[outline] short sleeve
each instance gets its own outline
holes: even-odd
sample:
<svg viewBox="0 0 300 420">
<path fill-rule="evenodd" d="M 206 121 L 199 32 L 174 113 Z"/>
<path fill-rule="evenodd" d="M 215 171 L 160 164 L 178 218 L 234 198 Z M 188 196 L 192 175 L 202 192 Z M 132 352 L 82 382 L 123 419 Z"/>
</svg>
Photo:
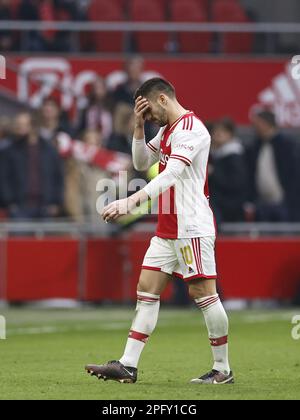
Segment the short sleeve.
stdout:
<svg viewBox="0 0 300 420">
<path fill-rule="evenodd" d="M 184 162 L 190 166 L 194 159 L 200 151 L 209 146 L 210 142 L 210 135 L 206 132 L 201 133 L 201 131 L 197 132 L 185 131 L 179 131 L 173 134 L 171 144 L 171 154 L 170 158 L 178 159 Z"/>
</svg>

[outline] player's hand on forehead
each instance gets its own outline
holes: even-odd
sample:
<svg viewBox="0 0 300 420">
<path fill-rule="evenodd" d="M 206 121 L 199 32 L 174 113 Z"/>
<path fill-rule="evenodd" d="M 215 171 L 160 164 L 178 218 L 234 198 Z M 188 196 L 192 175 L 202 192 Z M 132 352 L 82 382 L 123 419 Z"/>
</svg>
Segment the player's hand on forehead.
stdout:
<svg viewBox="0 0 300 420">
<path fill-rule="evenodd" d="M 148 99 L 141 96 L 140 96 L 136 98 L 135 102 L 136 106 L 143 105 L 147 105 L 145 104 L 149 105 Z"/>
<path fill-rule="evenodd" d="M 135 110 L 136 114 L 143 114 L 144 112 L 150 108 L 150 107 L 149 103 L 147 99 L 140 96 L 135 100 Z"/>
</svg>

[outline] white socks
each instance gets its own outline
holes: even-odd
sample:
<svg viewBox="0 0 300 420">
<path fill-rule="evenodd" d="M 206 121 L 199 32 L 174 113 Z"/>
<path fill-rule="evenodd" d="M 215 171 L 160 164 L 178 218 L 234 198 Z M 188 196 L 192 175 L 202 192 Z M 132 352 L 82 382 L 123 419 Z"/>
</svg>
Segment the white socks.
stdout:
<svg viewBox="0 0 300 420">
<path fill-rule="evenodd" d="M 161 296 L 143 292 L 137 292 L 137 298 L 136 315 L 133 321 L 123 356 L 119 361 L 125 366 L 133 367 L 137 367 L 142 351 L 149 337 L 154 330 L 157 323 L 160 305 L 160 297 Z"/>
<path fill-rule="evenodd" d="M 202 310 L 205 320 L 209 335 L 214 361 L 213 369 L 221 372 L 225 374 L 230 374 L 230 368 L 228 358 L 228 319 L 225 311 L 218 294 L 203 298 L 195 299 L 197 306 Z"/>
<path fill-rule="evenodd" d="M 136 316 L 133 321 L 123 356 L 121 357 L 120 362 L 125 366 L 137 368 L 140 357 L 145 345 L 155 328 L 157 323 L 160 305 L 160 296 L 138 291 L 137 296 Z M 230 368 L 228 360 L 228 319 L 226 313 L 220 300 L 218 294 L 212 296 L 203 298 L 195 299 L 197 306 L 202 310 L 208 330 L 214 361 L 214 369 L 225 374 L 230 374 Z"/>
</svg>

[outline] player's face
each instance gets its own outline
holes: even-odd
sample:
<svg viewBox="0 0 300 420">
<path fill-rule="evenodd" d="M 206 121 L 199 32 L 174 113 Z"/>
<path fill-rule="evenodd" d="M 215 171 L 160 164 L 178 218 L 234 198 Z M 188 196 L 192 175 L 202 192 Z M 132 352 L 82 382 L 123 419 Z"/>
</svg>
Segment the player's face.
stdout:
<svg viewBox="0 0 300 420">
<path fill-rule="evenodd" d="M 149 108 L 145 114 L 145 119 L 154 123 L 162 127 L 168 124 L 168 118 L 166 109 L 161 105 L 160 100 L 159 98 L 156 99 L 148 98 Z"/>
</svg>

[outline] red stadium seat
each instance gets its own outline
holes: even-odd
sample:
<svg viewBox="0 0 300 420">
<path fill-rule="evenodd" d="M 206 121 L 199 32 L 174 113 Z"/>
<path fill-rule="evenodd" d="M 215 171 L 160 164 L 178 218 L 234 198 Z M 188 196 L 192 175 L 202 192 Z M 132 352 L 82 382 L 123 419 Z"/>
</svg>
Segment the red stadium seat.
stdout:
<svg viewBox="0 0 300 420">
<path fill-rule="evenodd" d="M 17 19 L 18 15 L 18 11 L 21 0 L 11 0 L 11 7 L 12 13 L 14 18 Z"/>
<path fill-rule="evenodd" d="M 157 0 L 132 0 L 130 10 L 130 20 L 137 22 L 164 22 L 166 19 L 166 14 L 165 1 Z M 166 51 L 166 49 L 169 37 L 167 33 L 161 32 L 139 32 L 135 34 L 135 38 L 137 45 L 138 50 L 141 52 L 162 52 Z"/>
<path fill-rule="evenodd" d="M 213 4 L 212 13 L 212 19 L 214 22 L 223 23 L 227 22 L 238 23 L 245 23 L 249 22 L 248 18 L 244 10 L 241 6 L 238 0 L 216 0 Z M 252 51 L 253 41 L 253 34 L 249 33 L 228 33 L 223 36 L 222 52 L 227 53 L 249 53 Z"/>
<path fill-rule="evenodd" d="M 177 22 L 207 22 L 207 3 L 197 0 L 173 0 L 171 4 L 171 17 L 172 21 Z M 212 33 L 179 33 L 178 35 L 179 47 L 179 51 L 189 53 L 198 52 L 209 52 L 212 38 Z"/>
<path fill-rule="evenodd" d="M 88 15 L 90 20 L 96 22 L 104 22 L 115 21 L 119 22 L 124 20 L 124 0 L 94 0 L 90 6 Z M 97 51 L 100 52 L 121 52 L 123 49 L 123 34 L 116 32 L 94 32 L 92 41 Z"/>
</svg>

